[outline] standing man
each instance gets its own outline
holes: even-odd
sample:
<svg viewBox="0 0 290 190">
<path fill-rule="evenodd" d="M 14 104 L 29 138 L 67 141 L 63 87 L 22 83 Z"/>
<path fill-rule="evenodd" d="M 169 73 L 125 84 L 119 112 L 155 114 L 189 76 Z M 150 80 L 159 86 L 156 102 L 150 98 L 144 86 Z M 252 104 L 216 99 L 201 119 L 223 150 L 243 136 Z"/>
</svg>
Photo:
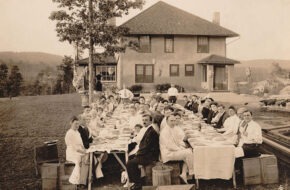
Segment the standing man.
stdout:
<svg viewBox="0 0 290 190">
<path fill-rule="evenodd" d="M 177 99 L 178 94 L 178 90 L 176 89 L 174 84 L 171 84 L 171 86 L 168 90 L 168 99 L 170 103 L 175 104 Z"/>
<path fill-rule="evenodd" d="M 155 161 L 158 161 L 159 157 L 159 137 L 157 133 L 152 126 L 152 116 L 147 114 L 142 117 L 144 127 L 140 130 L 139 134 L 138 134 L 141 140 L 139 145 L 139 149 L 132 159 L 127 162 L 127 169 L 129 180 L 130 183 L 134 183 L 130 188 L 130 190 L 140 190 L 142 189 L 141 178 L 141 172 L 138 166 L 138 165 L 142 165 L 145 166 L 150 164 Z"/>
</svg>

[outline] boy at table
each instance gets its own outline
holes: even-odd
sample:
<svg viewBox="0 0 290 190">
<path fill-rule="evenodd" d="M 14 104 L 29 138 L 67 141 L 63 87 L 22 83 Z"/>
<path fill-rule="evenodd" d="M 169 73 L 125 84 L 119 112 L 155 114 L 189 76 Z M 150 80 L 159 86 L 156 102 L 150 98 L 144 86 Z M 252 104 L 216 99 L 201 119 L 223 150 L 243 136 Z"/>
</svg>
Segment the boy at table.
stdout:
<svg viewBox="0 0 290 190">
<path fill-rule="evenodd" d="M 155 130 L 153 129 L 152 124 L 152 119 L 151 115 L 146 114 L 142 116 L 143 124 L 144 127 L 141 129 L 139 133 L 141 141 L 140 140 L 139 148 L 137 152 L 132 159 L 128 161 L 127 165 L 127 169 L 129 180 L 130 183 L 134 183 L 130 188 L 130 190 L 140 190 L 142 189 L 141 180 L 141 172 L 138 166 L 141 165 L 145 166 L 150 164 L 155 161 L 158 161 L 159 157 L 159 137 Z"/>
</svg>

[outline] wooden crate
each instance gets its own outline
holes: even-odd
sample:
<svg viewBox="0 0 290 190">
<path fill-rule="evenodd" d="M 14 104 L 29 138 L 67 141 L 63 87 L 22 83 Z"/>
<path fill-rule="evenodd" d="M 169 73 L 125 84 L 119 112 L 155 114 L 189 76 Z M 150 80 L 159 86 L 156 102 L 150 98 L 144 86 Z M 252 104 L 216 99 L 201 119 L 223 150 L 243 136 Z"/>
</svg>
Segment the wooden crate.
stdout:
<svg viewBox="0 0 290 190">
<path fill-rule="evenodd" d="M 261 172 L 260 159 L 259 157 L 254 157 L 256 158 L 247 158 L 243 159 L 243 169 L 244 177 L 243 175 L 244 185 L 246 185 L 261 184 L 262 182 Z"/>
<path fill-rule="evenodd" d="M 261 155 L 260 160 L 261 167 L 261 171 L 262 175 L 261 174 L 263 184 L 267 184 L 278 183 L 279 181 L 279 174 L 278 170 L 277 159 L 275 155 L 268 155 L 264 154 L 266 155 Z"/>
<path fill-rule="evenodd" d="M 57 178 L 53 179 L 51 178 L 42 178 L 42 190 L 57 190 L 58 188 L 57 182 Z"/>
<path fill-rule="evenodd" d="M 34 147 L 34 159 L 36 175 L 38 176 L 41 173 L 40 168 L 43 163 L 58 163 L 59 161 L 57 144 L 56 143 L 54 144 L 48 144 L 50 145 L 44 144 L 46 145 Z"/>
<path fill-rule="evenodd" d="M 60 176 L 59 183 L 59 190 L 77 190 L 77 189 L 76 185 L 72 184 L 69 182 L 69 177 L 71 176 L 67 175 L 62 175 L 64 176 Z"/>
<path fill-rule="evenodd" d="M 251 158 L 247 158 L 243 159 L 243 165 L 244 181 L 244 185 L 261 184 L 265 184 L 278 183 L 279 181 L 279 174 L 278 170 L 277 159 L 275 155 L 268 155 L 264 154 L 259 157 Z"/>
<path fill-rule="evenodd" d="M 57 179 L 58 177 L 58 172 L 60 164 L 58 163 L 45 163 L 41 165 L 41 178 L 44 179 Z"/>
</svg>

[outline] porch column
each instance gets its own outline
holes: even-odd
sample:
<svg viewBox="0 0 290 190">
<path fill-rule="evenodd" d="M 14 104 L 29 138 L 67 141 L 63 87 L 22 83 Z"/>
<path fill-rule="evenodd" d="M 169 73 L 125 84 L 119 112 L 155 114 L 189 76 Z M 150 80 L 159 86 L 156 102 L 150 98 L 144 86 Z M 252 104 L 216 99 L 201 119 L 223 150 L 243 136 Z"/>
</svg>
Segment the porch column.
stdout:
<svg viewBox="0 0 290 190">
<path fill-rule="evenodd" d="M 120 89 L 122 89 L 123 84 L 121 83 L 123 83 L 122 79 L 123 73 L 122 63 L 123 59 L 122 52 L 121 54 L 120 52 L 118 61 L 117 66 L 117 87 Z"/>
<path fill-rule="evenodd" d="M 208 89 L 209 91 L 213 91 L 214 76 L 214 69 L 213 65 L 207 65 L 207 83 Z"/>
<path fill-rule="evenodd" d="M 234 89 L 234 65 L 227 65 L 228 79 L 228 89 L 229 91 L 233 91 Z"/>
</svg>

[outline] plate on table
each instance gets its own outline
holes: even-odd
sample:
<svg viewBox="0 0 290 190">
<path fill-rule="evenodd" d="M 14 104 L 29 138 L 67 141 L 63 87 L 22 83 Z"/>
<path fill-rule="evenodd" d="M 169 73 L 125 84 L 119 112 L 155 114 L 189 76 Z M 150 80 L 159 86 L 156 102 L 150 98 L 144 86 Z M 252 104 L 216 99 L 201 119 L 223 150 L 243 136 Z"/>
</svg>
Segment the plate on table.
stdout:
<svg viewBox="0 0 290 190">
<path fill-rule="evenodd" d="M 226 139 L 222 137 L 215 137 L 211 140 L 218 141 L 225 141 Z"/>
<path fill-rule="evenodd" d="M 199 142 L 195 143 L 194 142 L 194 146 L 208 146 L 206 144 Z"/>
</svg>

